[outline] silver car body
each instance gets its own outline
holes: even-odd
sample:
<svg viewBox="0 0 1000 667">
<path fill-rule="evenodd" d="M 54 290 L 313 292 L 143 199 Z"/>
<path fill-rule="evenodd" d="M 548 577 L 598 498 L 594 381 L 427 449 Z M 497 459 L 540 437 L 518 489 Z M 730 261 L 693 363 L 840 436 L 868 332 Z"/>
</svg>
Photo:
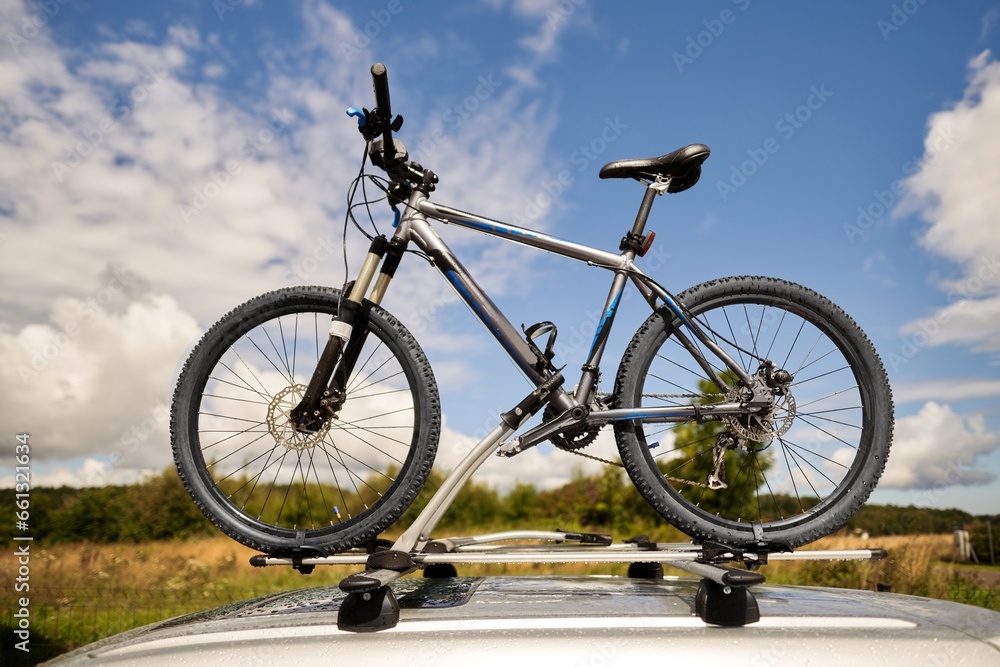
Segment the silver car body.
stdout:
<svg viewBox="0 0 1000 667">
<path fill-rule="evenodd" d="M 338 630 L 337 614 L 345 595 L 335 586 L 312 588 L 269 596 L 144 627 L 82 648 L 47 664 L 63 666 L 78 665 L 196 666 L 201 665 L 443 665 L 524 667 L 538 665 L 602 666 L 647 664 L 677 664 L 889 666 L 1000 665 L 1000 613 L 945 601 L 866 591 L 763 585 L 752 588 L 760 609 L 761 621 L 742 627 L 725 628 L 707 625 L 693 614 L 698 579 L 669 577 L 653 580 L 587 576 L 571 577 L 405 578 L 392 584 L 401 609 L 398 626 L 371 634 Z"/>
</svg>

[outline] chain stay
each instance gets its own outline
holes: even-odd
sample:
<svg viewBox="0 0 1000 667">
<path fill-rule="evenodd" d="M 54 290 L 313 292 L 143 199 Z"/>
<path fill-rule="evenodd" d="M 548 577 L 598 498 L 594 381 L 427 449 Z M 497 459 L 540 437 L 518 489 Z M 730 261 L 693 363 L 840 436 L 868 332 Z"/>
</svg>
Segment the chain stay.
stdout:
<svg viewBox="0 0 1000 667">
<path fill-rule="evenodd" d="M 646 397 L 661 399 L 684 398 L 716 398 L 725 399 L 725 394 L 642 394 Z M 623 468 L 623 464 L 619 462 L 613 461 L 589 454 L 585 453 L 579 449 L 571 449 L 557 448 L 563 451 L 591 460 L 608 465 Z M 667 476 L 663 477 L 668 481 L 698 487 L 711 489 L 710 484 Z"/>
</svg>

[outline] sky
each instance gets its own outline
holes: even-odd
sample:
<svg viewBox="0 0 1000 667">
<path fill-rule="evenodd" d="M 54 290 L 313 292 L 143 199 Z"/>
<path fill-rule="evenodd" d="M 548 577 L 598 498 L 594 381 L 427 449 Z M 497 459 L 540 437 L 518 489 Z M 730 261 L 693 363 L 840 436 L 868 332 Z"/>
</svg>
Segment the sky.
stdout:
<svg viewBox="0 0 1000 667">
<path fill-rule="evenodd" d="M 718 0 L 697 3 L 496 0 L 456 3 L 385 0 L 354 2 L 0 0 L 0 418 L 8 459 L 0 470 L 0 486 L 12 486 L 14 434 L 31 433 L 34 485 L 128 483 L 171 465 L 168 428 L 169 398 L 184 359 L 208 327 L 237 304 L 264 292 L 294 284 L 340 285 L 344 279 L 341 238 L 347 186 L 357 172 L 364 146 L 346 107 L 374 106 L 369 68 L 377 60 L 388 67 L 394 111 L 406 117 L 400 136 L 414 157 L 441 175 L 436 201 L 613 251 L 634 217 L 643 191 L 632 181 L 599 181 L 600 166 L 614 159 L 656 156 L 697 141 L 713 149 L 695 188 L 657 199 L 648 225 L 658 239 L 641 266 L 672 291 L 725 275 L 772 275 L 807 285 L 846 309 L 870 336 L 886 365 L 896 401 L 896 437 L 874 502 L 963 509 L 975 513 L 1000 512 L 1000 224 L 1000 4 L 997 0 L 807 3 Z M 441 389 L 445 426 L 437 465 L 447 470 L 531 388 L 431 267 L 408 256 L 383 305 L 415 334 L 432 362 Z M 559 326 L 558 361 L 571 371 L 583 362 L 610 280 L 603 271 L 463 230 L 438 226 L 439 231 L 515 325 L 551 320 Z M 490 461 L 475 478 L 505 490 L 519 480 L 550 488 L 601 466 L 544 445 L 512 459 Z M 634 293 L 623 300 L 604 362 L 604 390 L 610 390 L 618 357 L 649 309 Z M 367 245 L 353 233 L 346 249 L 355 271 Z M 597 454 L 615 456 L 612 439 L 603 435 L 593 447 Z M 392 211 L 373 209 L 386 226 Z"/>
</svg>

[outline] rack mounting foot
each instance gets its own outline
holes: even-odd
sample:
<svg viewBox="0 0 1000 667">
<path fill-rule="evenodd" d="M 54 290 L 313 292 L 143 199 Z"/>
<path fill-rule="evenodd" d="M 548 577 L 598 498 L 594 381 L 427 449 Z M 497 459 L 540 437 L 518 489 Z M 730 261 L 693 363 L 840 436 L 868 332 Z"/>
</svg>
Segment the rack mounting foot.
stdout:
<svg viewBox="0 0 1000 667">
<path fill-rule="evenodd" d="M 728 586 L 706 579 L 701 579 L 695 601 L 695 613 L 707 624 L 729 627 L 737 627 L 760 621 L 760 614 L 758 604 L 752 592 L 745 586 Z"/>
<path fill-rule="evenodd" d="M 374 632 L 395 627 L 399 621 L 399 606 L 394 594 L 388 586 L 382 586 L 372 591 L 349 593 L 342 603 L 338 613 L 338 630 L 354 632 Z"/>
</svg>

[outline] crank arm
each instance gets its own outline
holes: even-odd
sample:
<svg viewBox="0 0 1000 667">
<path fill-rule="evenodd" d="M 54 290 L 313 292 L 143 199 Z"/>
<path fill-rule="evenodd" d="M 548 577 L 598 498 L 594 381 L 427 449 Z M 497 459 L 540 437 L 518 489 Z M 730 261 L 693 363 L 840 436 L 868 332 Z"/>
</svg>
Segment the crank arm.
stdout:
<svg viewBox="0 0 1000 667">
<path fill-rule="evenodd" d="M 539 425 L 531 429 L 524 434 L 502 444 L 498 448 L 497 455 L 503 457 L 510 457 L 520 453 L 544 441 L 562 431 L 568 426 L 577 424 L 585 420 L 589 411 L 585 406 L 575 406 L 554 419 Z"/>
</svg>

